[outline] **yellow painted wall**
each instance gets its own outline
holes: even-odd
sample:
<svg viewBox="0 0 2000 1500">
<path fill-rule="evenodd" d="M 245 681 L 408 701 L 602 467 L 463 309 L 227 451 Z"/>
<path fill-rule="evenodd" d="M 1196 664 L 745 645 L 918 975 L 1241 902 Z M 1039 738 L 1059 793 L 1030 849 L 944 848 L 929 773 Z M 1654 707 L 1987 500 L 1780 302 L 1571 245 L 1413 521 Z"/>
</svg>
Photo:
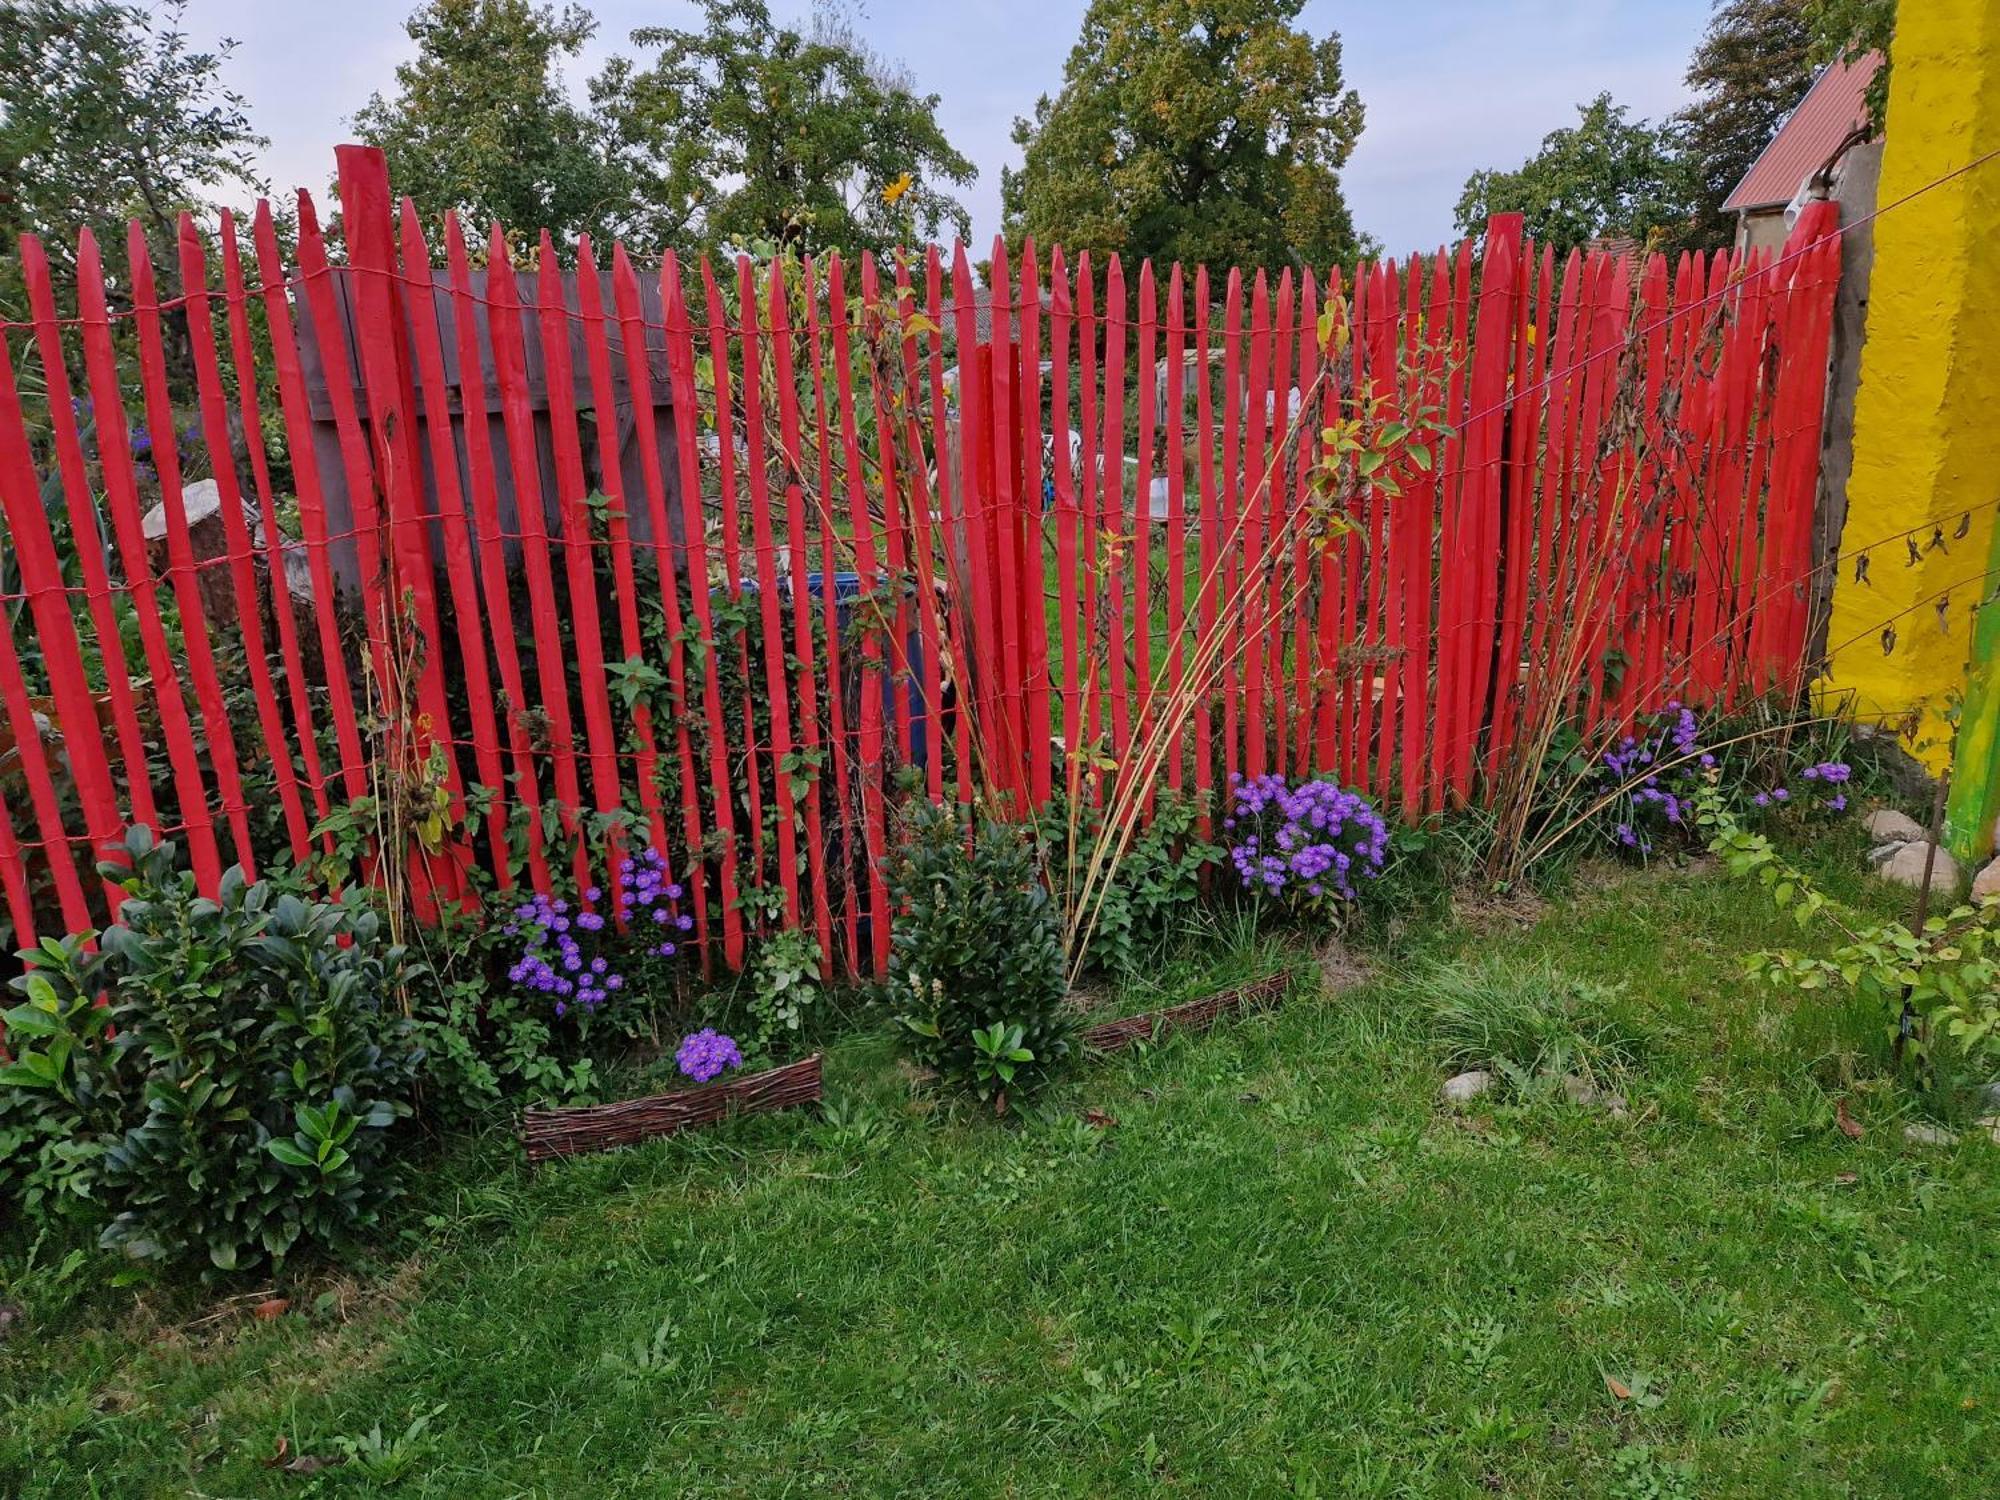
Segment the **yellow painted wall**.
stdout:
<svg viewBox="0 0 2000 1500">
<path fill-rule="evenodd" d="M 1916 749 L 1934 771 L 1947 763 L 1950 733 L 1939 717 L 1952 696 L 1965 690 L 1975 611 L 1990 582 L 2000 490 L 2000 161 L 1989 163 L 1901 204 L 1899 200 L 2000 146 L 2000 0 L 1904 0 L 1898 19 L 1866 330 L 1855 419 L 1855 449 L 1842 554 L 1865 548 L 1864 560 L 1844 557 L 1832 600 L 1830 694 L 1852 694 L 1858 714 L 1886 722 L 1917 718 Z"/>
</svg>

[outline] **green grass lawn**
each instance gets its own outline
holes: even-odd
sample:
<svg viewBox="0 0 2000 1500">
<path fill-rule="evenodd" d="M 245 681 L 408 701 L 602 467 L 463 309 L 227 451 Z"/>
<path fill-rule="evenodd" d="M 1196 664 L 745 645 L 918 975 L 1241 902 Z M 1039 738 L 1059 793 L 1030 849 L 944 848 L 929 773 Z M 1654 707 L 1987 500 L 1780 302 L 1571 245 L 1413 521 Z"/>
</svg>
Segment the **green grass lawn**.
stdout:
<svg viewBox="0 0 2000 1500">
<path fill-rule="evenodd" d="M 1310 976 L 1284 1008 L 1088 1068 L 1041 1117 L 1000 1126 L 913 1095 L 877 1039 L 844 1042 L 828 1060 L 830 1119 L 770 1117 L 528 1176 L 496 1146 L 425 1179 L 410 1236 L 365 1276 L 304 1291 L 283 1318 L 129 1292 L 80 1295 L 29 1277 L 28 1324 L 0 1348 L 0 1492 L 25 1496 L 336 1495 L 387 1489 L 406 1496 L 1061 1495 L 1979 1496 L 2000 1493 L 2000 1150 L 1978 1138 L 1947 1149 L 1906 1143 L 1907 1094 L 1877 1080 L 1871 1028 L 1835 1013 L 1805 1014 L 1740 977 L 1743 952 L 1791 938 L 1752 888 L 1704 868 L 1623 876 L 1590 869 L 1546 909 L 1484 905 L 1376 925 L 1362 983 L 1326 990 L 1299 949 L 1212 931 L 1122 999 L 1141 1009 L 1283 962 Z M 1626 1120 L 1550 1097 L 1450 1113 L 1437 1102 L 1446 1056 L 1431 1006 L 1443 960 L 1512 995 L 1575 984 L 1632 1049 Z M 310 1473 L 265 1465 L 338 1454 L 377 1428 L 374 1458 Z M 1835 1128 L 1834 1094 L 1845 1093 L 1862 1137 Z M 1854 858 L 1847 839 L 1823 856 L 1829 872 Z"/>
</svg>

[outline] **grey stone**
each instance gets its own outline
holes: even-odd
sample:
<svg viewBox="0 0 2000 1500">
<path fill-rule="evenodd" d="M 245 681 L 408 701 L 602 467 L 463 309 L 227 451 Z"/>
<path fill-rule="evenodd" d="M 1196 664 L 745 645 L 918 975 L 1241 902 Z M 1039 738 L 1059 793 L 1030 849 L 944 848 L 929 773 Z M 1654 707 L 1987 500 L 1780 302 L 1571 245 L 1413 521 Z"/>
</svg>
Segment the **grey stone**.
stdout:
<svg viewBox="0 0 2000 1500">
<path fill-rule="evenodd" d="M 1924 1123 L 1908 1123 L 1904 1128 L 1904 1140 L 1914 1145 L 1948 1147 L 1957 1144 L 1957 1137 L 1955 1133 L 1942 1127 Z"/>
<path fill-rule="evenodd" d="M 2000 1145 L 2000 1113 L 1983 1117 L 1976 1121 L 1977 1128 L 1987 1132 L 1989 1139 L 1996 1145 Z"/>
<path fill-rule="evenodd" d="M 1602 1090 L 1583 1078 L 1567 1074 L 1562 1080 L 1563 1091 L 1571 1102 L 1586 1108 L 1601 1108 L 1613 1118 L 1622 1119 L 1627 1115 L 1627 1104 L 1623 1095 L 1614 1091 Z"/>
<path fill-rule="evenodd" d="M 1927 859 L 1931 869 L 1930 888 L 1934 894 L 1953 895 L 1961 886 L 1962 876 L 1956 862 L 1947 850 L 1919 842 L 1904 845 L 1881 864 L 1877 872 L 1885 879 L 1915 889 L 1924 886 Z"/>
<path fill-rule="evenodd" d="M 1882 808 L 1870 812 L 1863 821 L 1863 828 L 1879 843 L 1902 843 L 1925 840 L 1926 830 L 1910 816 L 1894 809 Z"/>
<path fill-rule="evenodd" d="M 1445 1081 L 1440 1091 L 1443 1100 L 1454 1105 L 1462 1105 L 1470 1102 L 1491 1089 L 1496 1081 L 1493 1074 L 1484 1070 L 1469 1070 L 1458 1074 Z"/>
<path fill-rule="evenodd" d="M 1974 876 L 1971 886 L 1971 897 L 1976 902 L 1992 897 L 2000 897 L 2000 856 L 1991 860 Z"/>
</svg>

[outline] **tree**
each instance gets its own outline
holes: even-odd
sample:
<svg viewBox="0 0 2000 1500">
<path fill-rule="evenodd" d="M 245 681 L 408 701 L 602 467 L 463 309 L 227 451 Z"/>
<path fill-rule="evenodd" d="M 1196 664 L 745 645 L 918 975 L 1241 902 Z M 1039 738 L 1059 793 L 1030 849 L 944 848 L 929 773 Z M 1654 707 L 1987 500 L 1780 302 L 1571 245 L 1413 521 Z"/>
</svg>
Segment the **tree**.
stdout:
<svg viewBox="0 0 2000 1500">
<path fill-rule="evenodd" d="M 1257 267 L 1297 261 L 1323 266 L 1352 259 L 1361 248 L 1338 179 L 1363 126 L 1359 95 L 1343 86 L 1341 41 L 1334 32 L 1317 39 L 1295 24 L 1304 0 L 1092 0 L 1057 97 L 1038 99 L 1033 119 L 1016 119 L 1013 136 L 1024 152 L 1021 169 L 1002 173 L 1006 235 L 1126 258 Z"/>
<path fill-rule="evenodd" d="M 1580 124 L 1548 133 L 1538 152 L 1514 172 L 1480 171 L 1469 178 L 1456 209 L 1456 224 L 1467 236 L 1479 234 L 1492 214 L 1511 211 L 1524 213 L 1528 235 L 1561 251 L 1604 237 L 1629 236 L 1644 243 L 1657 232 L 1679 233 L 1687 223 L 1691 184 L 1689 170 L 1676 153 L 1673 129 L 1627 119 L 1628 111 L 1605 93 L 1579 108 Z"/>
<path fill-rule="evenodd" d="M 1692 219 L 1681 243 L 1688 249 L 1713 249 L 1729 244 L 1735 229 L 1734 216 L 1723 211 L 1723 203 L 1809 88 L 1814 77 L 1809 26 L 1797 0 L 1720 0 L 1684 77 L 1697 98 L 1675 118 L 1693 192 Z"/>
<path fill-rule="evenodd" d="M 977 168 L 950 144 L 936 118 L 937 95 L 919 95 L 906 74 L 873 54 L 839 13 L 821 10 L 804 31 L 774 24 L 763 0 L 701 0 L 706 20 L 700 31 L 651 26 L 633 32 L 634 46 L 659 51 L 649 67 L 616 59 L 592 85 L 592 94 L 618 140 L 618 158 L 638 183 L 639 217 L 654 242 L 693 241 L 740 246 L 762 241 L 791 243 L 804 248 L 881 249 L 951 229 L 968 234 L 969 217 L 947 188 L 972 182 Z"/>
<path fill-rule="evenodd" d="M 613 157 L 604 124 L 569 98 L 557 70 L 562 58 L 577 56 L 596 28 L 596 21 L 579 6 L 537 6 L 526 0 L 426 0 L 404 25 L 419 56 L 397 67 L 395 96 L 373 95 L 354 118 L 360 138 L 385 151 L 392 184 L 428 214 L 456 210 L 478 226 L 495 219 L 515 230 L 548 229 L 566 239 L 581 231 L 616 233 L 633 216 L 632 180 Z"/>
<path fill-rule="evenodd" d="M 265 190 L 254 166 L 254 153 L 268 142 L 251 129 L 242 97 L 221 84 L 221 68 L 235 45 L 225 39 L 212 50 L 193 50 L 180 27 L 183 6 L 173 2 L 157 12 L 104 0 L 0 0 L 0 198 L 0 232 L 9 253 L 0 254 L 0 298 L 18 298 L 18 260 L 10 253 L 18 233 L 41 234 L 53 261 L 68 265 L 79 227 L 95 231 L 115 281 L 122 285 L 127 221 L 136 217 L 145 228 L 165 290 L 178 288 L 177 258 L 172 251 L 180 212 L 206 207 L 210 195 L 232 185 L 253 193 Z"/>
</svg>

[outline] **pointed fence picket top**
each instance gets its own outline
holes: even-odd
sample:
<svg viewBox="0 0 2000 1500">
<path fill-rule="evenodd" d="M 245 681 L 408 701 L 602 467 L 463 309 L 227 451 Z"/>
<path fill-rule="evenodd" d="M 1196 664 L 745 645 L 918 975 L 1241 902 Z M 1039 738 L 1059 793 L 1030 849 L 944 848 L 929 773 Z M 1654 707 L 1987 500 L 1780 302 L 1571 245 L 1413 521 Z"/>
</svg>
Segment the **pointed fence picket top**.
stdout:
<svg viewBox="0 0 2000 1500">
<path fill-rule="evenodd" d="M 1809 629 L 1811 508 L 1839 235 L 1830 210 L 1809 209 L 1784 250 L 1745 257 L 1554 255 L 1501 216 L 1478 244 L 1359 267 L 1189 268 L 996 243 L 982 286 L 966 251 L 696 262 L 397 211 L 379 152 L 342 147 L 339 241 L 302 193 L 290 252 L 269 209 L 152 247 L 135 230 L 115 301 L 99 246 L 84 234 L 64 284 L 32 237 L 21 245 L 29 317 L 0 331 L 0 499 L 9 635 L 1 654 L 0 887 L 15 943 L 106 921 L 116 900 L 91 864 L 135 822 L 184 842 L 206 890 L 226 867 L 347 854 L 363 878 L 405 880 L 420 910 L 477 902 L 480 888 L 609 892 L 620 855 L 651 847 L 669 859 L 703 962 L 740 965 L 755 935 L 781 923 L 812 931 L 837 969 L 884 971 L 897 803 L 914 795 L 1020 817 L 1072 796 L 1122 816 L 1185 787 L 1213 830 L 1231 776 L 1336 774 L 1410 821 L 1480 800 L 1535 717 L 1554 706 L 1604 733 L 1670 701 L 1721 702 L 1801 686 Z M 1411 427 L 1378 477 L 1335 484 L 1341 431 Z M 408 821 L 409 849 L 354 848 L 359 797 Z"/>
</svg>

